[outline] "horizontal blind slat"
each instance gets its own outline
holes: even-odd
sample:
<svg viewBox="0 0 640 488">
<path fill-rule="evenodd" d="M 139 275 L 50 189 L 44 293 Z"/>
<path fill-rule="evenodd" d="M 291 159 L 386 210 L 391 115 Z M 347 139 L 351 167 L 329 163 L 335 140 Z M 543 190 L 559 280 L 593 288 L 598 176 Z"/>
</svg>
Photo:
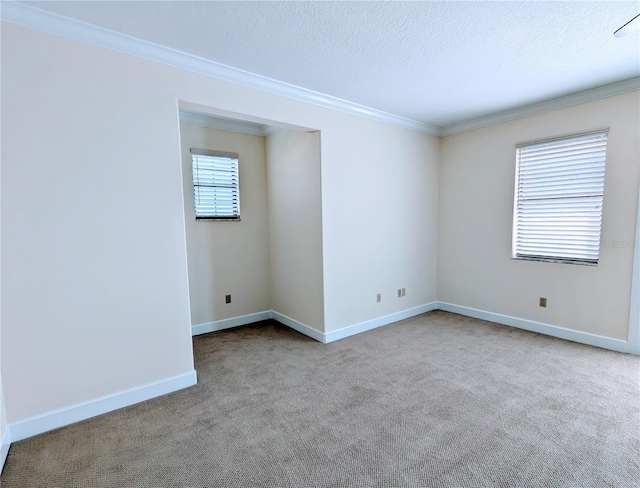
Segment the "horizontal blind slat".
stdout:
<svg viewBox="0 0 640 488">
<path fill-rule="evenodd" d="M 529 145 L 518 145 L 516 151 L 516 176 L 513 237 L 513 257 L 543 257 L 561 260 L 597 262 L 599 254 L 607 141 L 607 132 L 580 135 L 560 140 L 543 141 Z"/>
<path fill-rule="evenodd" d="M 192 165 L 194 188 L 194 204 L 196 217 L 205 218 L 239 218 L 240 213 L 239 200 L 239 185 L 238 162 L 237 158 L 192 154 Z"/>
</svg>

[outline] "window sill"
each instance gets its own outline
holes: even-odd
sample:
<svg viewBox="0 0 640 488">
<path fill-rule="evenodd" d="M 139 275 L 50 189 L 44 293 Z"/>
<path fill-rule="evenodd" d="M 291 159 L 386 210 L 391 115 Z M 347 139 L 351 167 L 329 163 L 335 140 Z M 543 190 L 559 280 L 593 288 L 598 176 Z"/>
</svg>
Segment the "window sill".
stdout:
<svg viewBox="0 0 640 488">
<path fill-rule="evenodd" d="M 512 256 L 512 260 L 525 261 L 532 261 L 552 263 L 580 265 L 596 267 L 598 266 L 598 262 L 575 260 L 566 259 L 558 258 L 545 257 L 529 256 Z"/>
<path fill-rule="evenodd" d="M 240 217 L 235 218 L 215 217 L 197 217 L 194 219 L 198 222 L 199 221 L 209 221 L 214 222 L 218 221 L 237 222 L 241 221 Z"/>
</svg>

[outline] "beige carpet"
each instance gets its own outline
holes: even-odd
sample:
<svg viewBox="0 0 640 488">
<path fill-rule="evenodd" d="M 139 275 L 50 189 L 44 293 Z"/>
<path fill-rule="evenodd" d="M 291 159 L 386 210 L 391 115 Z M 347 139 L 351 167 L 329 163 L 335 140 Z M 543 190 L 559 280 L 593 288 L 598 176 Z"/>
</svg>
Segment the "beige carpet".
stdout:
<svg viewBox="0 0 640 488">
<path fill-rule="evenodd" d="M 640 487 L 640 359 L 443 312 L 433 312 L 323 346 L 273 321 L 195 337 L 194 341 L 198 386 L 13 444 L 0 480 L 2 488 L 25 487 L 371 487 L 375 486 L 438 487 Z"/>
</svg>

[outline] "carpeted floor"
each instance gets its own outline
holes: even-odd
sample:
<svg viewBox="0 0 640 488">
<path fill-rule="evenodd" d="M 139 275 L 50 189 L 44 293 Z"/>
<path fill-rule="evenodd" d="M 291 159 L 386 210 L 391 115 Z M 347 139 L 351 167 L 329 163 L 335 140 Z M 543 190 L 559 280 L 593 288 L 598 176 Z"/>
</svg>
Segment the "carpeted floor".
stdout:
<svg viewBox="0 0 640 488">
<path fill-rule="evenodd" d="M 13 444 L 0 482 L 2 487 L 372 487 L 376 486 L 437 487 L 640 487 L 640 358 L 567 342 L 444 312 L 433 312 L 323 346 L 273 321 L 194 337 L 197 386 Z"/>
</svg>

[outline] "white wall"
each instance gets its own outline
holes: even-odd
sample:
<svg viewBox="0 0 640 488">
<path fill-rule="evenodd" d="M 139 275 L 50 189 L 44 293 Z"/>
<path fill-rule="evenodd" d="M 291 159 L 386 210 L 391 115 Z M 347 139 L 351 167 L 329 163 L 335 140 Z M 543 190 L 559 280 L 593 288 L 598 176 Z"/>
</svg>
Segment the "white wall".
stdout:
<svg viewBox="0 0 640 488">
<path fill-rule="evenodd" d="M 139 60 L 8 25 L 2 25 L 2 305 L 2 369 L 8 421 L 12 422 L 96 397 L 181 374 L 193 370 L 189 316 L 176 101 L 163 83 L 155 83 L 162 73 L 150 64 L 141 66 Z"/>
<path fill-rule="evenodd" d="M 633 275 L 631 293 L 631 301 L 629 327 L 629 341 L 630 345 L 629 352 L 640 356 L 640 195 L 639 193 L 637 216 L 635 239 L 634 246 L 633 269 Z"/>
<path fill-rule="evenodd" d="M 384 125 L 366 119 L 347 127 L 322 129 L 322 173 L 324 264 L 325 330 L 328 331 L 436 301 L 439 139 L 435 137 Z M 406 297 L 397 298 L 397 288 L 406 288 Z M 376 303 L 376 293 L 382 293 L 382 302 Z"/>
<path fill-rule="evenodd" d="M 0 380 L 0 473 L 2 472 L 8 451 L 10 442 L 9 433 L 6 417 L 4 395 L 1 379 Z"/>
<path fill-rule="evenodd" d="M 322 131 L 322 222 L 325 332 L 435 300 L 436 284 L 437 177 L 438 139 L 426 135 L 281 96 L 154 63 L 142 59 L 14 25 L 2 23 L 2 302 L 2 368 L 8 422 L 13 423 L 28 417 L 189 371 L 192 367 L 187 266 L 180 159 L 178 101 Z M 404 300 L 394 298 L 397 287 L 408 289 Z M 375 303 L 375 293 L 383 292 L 383 303 Z"/>
<path fill-rule="evenodd" d="M 320 132 L 303 132 L 283 129 L 267 137 L 266 142 L 270 247 L 271 276 L 270 282 L 272 305 L 273 310 L 320 331 L 324 331 L 321 192 L 320 143 Z"/>
<path fill-rule="evenodd" d="M 536 321 L 609 337 L 626 340 L 628 332 L 633 246 L 602 247 L 598 267 L 511 260 L 510 256 L 515 162 L 515 143 L 609 127 L 602 230 L 602 241 L 630 242 L 635 239 L 640 163 L 640 93 L 634 92 L 622 95 L 446 137 L 441 140 L 438 297 L 441 301 Z M 548 308 L 538 307 L 538 297 L 548 297 Z"/>
<path fill-rule="evenodd" d="M 5 409 L 4 392 L 3 386 L 0 378 L 0 441 L 4 440 L 4 437 L 7 431 L 6 413 Z"/>
<path fill-rule="evenodd" d="M 2 302 L 0 299 L 0 474 L 2 471 L 8 450 L 8 445 L 10 441 L 8 437 L 8 427 L 6 419 L 6 412 L 4 396 L 4 389 L 2 385 L 1 345 L 2 341 L 2 322 L 1 324 L 2 310 L 1 306 Z M 0 173 L 0 215 L 1 213 L 1 204 L 2 200 L 1 195 L 1 170 Z M 2 261 L 0 258 L 0 275 L 1 277 Z M 0 238 L 0 256 L 1 254 L 1 236 Z M 0 282 L 0 294 L 1 292 L 1 280 Z M 0 229 L 0 237 L 1 235 L 1 227 Z"/>
<path fill-rule="evenodd" d="M 180 129 L 181 135 L 184 201 L 189 279 L 191 322 L 196 325 L 271 309 L 269 285 L 269 226 L 267 208 L 267 193 L 264 137 L 231 132 L 205 127 L 181 124 Z M 238 153 L 239 159 L 241 222 L 195 221 L 192 171 L 190 148 L 196 148 Z M 225 294 L 232 294 L 232 301 L 229 305 L 225 303 Z"/>
</svg>

